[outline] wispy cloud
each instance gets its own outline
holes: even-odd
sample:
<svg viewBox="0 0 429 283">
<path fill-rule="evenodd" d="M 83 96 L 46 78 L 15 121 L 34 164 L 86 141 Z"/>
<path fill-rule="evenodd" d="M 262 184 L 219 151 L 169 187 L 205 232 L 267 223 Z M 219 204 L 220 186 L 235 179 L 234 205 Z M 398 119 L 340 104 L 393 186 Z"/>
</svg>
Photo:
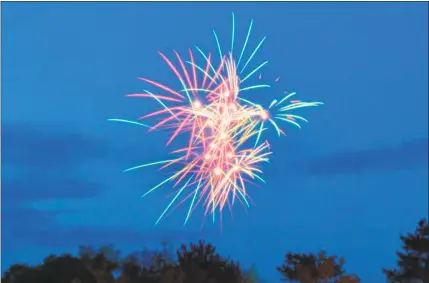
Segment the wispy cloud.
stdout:
<svg viewBox="0 0 429 283">
<path fill-rule="evenodd" d="M 22 167 L 51 168 L 59 169 L 64 168 L 68 168 L 91 158 L 102 158 L 106 151 L 106 145 L 101 141 L 91 137 L 76 133 L 72 133 L 59 129 L 53 129 L 46 127 L 29 124 L 6 124 L 2 126 L 2 160 L 5 165 L 13 165 Z"/>
<path fill-rule="evenodd" d="M 97 160 L 103 160 L 103 162 L 112 162 L 124 169 L 140 164 L 164 158 L 168 158 L 165 146 L 155 139 L 131 141 L 124 139 L 105 140 L 93 136 L 67 130 L 57 125 L 53 125 L 47 126 L 28 123 L 14 124 L 11 123 L 2 125 L 2 159 L 3 165 L 7 167 L 11 165 L 21 170 L 29 169 L 37 172 L 55 169 L 56 172 L 72 170 L 86 162 Z"/>
<path fill-rule="evenodd" d="M 72 213 L 76 211 L 54 210 L 45 210 L 37 209 L 34 205 L 41 201 L 51 200 L 78 200 L 90 198 L 97 196 L 101 193 L 102 189 L 99 184 L 85 180 L 77 171 L 88 161 L 103 157 L 107 151 L 106 143 L 98 139 L 67 131 L 59 127 L 47 127 L 23 123 L 21 124 L 2 124 L 2 220 L 3 232 L 2 243 L 7 246 L 15 246 L 32 235 L 46 229 L 54 231 L 58 226 L 57 218 L 66 213 Z M 9 174 L 10 167 L 14 169 L 15 174 Z"/>
<path fill-rule="evenodd" d="M 45 229 L 50 227 L 54 227 L 56 222 L 56 217 L 63 213 L 69 213 L 74 211 L 58 210 L 44 211 L 34 208 L 24 208 L 16 209 L 5 207 L 7 208 L 2 207 L 2 220 L 3 232 L 13 232 L 15 239 L 21 235 L 29 234 L 27 232 L 41 229 Z M 16 233 L 18 232 L 24 232 L 22 233 Z"/>
<path fill-rule="evenodd" d="M 5 203 L 30 202 L 44 200 L 51 200 L 66 199 L 70 200 L 88 198 L 96 196 L 101 192 L 101 187 L 97 184 L 66 177 L 49 177 L 41 175 L 36 175 L 38 176 L 23 177 L 16 179 L 2 181 L 2 198 Z"/>
<path fill-rule="evenodd" d="M 105 144 L 95 139 L 74 133 L 68 132 L 60 128 L 45 127 L 22 123 L 23 124 L 6 124 L 2 126 L 2 160 L 3 164 L 2 185 L 2 196 L 3 206 L 17 209 L 21 204 L 31 203 L 43 200 L 72 199 L 80 199 L 93 197 L 99 194 L 101 190 L 100 186 L 91 182 L 82 180 L 76 172 L 84 163 L 92 158 L 102 157 L 105 151 Z M 10 176 L 8 169 L 13 167 L 17 173 Z"/>
<path fill-rule="evenodd" d="M 37 235 L 41 231 L 48 229 L 54 231 L 58 226 L 57 217 L 68 213 L 72 213 L 75 211 L 59 210 L 42 211 L 38 209 L 29 207 L 27 208 L 15 208 L 2 205 L 2 250 L 5 254 L 12 255 L 22 251 L 24 245 L 27 249 L 32 244 L 31 239 L 33 234 Z M 56 237 L 53 232 L 51 240 Z M 6 202 L 2 199 L 3 204 Z M 2 265 L 3 271 L 5 266 Z M 4 256 L 5 260 L 8 256 Z"/>
<path fill-rule="evenodd" d="M 50 227 L 46 229 L 32 229 L 31 234 L 21 234 L 21 239 L 27 243 L 36 245 L 41 247 L 45 247 L 53 249 L 63 249 L 74 248 L 81 245 L 101 245 L 105 244 L 124 245 L 141 247 L 146 244 L 157 244 L 164 240 L 172 243 L 177 242 L 185 242 L 195 240 L 204 237 L 204 231 L 184 229 L 179 231 L 175 230 L 161 230 L 155 229 L 148 231 L 135 230 L 124 227 L 112 227 L 108 228 L 94 227 L 80 227 L 72 228 Z"/>
<path fill-rule="evenodd" d="M 307 170 L 313 174 L 339 174 L 356 173 L 370 171 L 379 171 L 405 169 L 420 167 L 427 167 L 428 163 L 428 138 L 422 138 L 409 141 L 390 147 L 347 151 L 339 152 L 314 160 L 307 165 Z"/>
<path fill-rule="evenodd" d="M 2 219 L 3 235 L 2 240 L 4 244 L 13 245 L 34 234 L 45 229 L 56 229 L 58 226 L 57 218 L 62 215 L 75 212 L 77 210 L 44 210 L 35 208 L 34 204 L 40 201 L 53 200 L 77 200 L 89 198 L 96 196 L 101 192 L 101 188 L 95 184 L 65 177 L 57 178 L 49 178 L 41 176 L 34 176 L 27 178 L 15 179 L 2 181 Z"/>
</svg>

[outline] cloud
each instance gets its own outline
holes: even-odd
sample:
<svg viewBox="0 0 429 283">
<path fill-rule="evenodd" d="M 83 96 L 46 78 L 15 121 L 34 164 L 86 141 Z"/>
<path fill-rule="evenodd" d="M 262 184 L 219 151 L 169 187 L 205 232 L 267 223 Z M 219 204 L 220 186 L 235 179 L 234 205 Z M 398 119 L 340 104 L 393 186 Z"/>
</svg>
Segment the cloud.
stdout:
<svg viewBox="0 0 429 283">
<path fill-rule="evenodd" d="M 57 218 L 66 213 L 72 213 L 76 211 L 56 210 L 42 210 L 32 207 L 33 203 L 45 200 L 74 200 L 90 198 L 99 195 L 102 189 L 100 185 L 77 178 L 75 170 L 80 169 L 84 162 L 103 157 L 107 151 L 106 143 L 93 137 L 66 131 L 60 128 L 42 126 L 23 123 L 19 124 L 5 123 L 2 127 L 2 170 L 6 169 L 2 177 L 2 238 L 3 246 L 11 247 L 18 245 L 21 240 L 31 237 L 32 233 L 45 229 L 56 229 L 58 225 Z M 9 175 L 11 167 L 17 169 L 17 174 Z"/>
<path fill-rule="evenodd" d="M 204 237 L 207 231 L 203 232 L 199 230 L 191 230 L 187 227 L 182 230 L 167 230 L 163 229 L 139 230 L 133 228 L 113 226 L 108 227 L 70 226 L 64 226 L 59 224 L 56 220 L 59 216 L 75 212 L 71 210 L 58 210 L 44 211 L 33 208 L 15 209 L 2 209 L 2 245 L 13 248 L 21 245 L 34 246 L 56 250 L 73 249 L 81 245 L 98 245 L 109 244 L 141 247 L 146 244 L 158 244 L 164 240 L 172 243 L 177 242 L 185 242 L 189 240 L 197 240 Z"/>
<path fill-rule="evenodd" d="M 37 229 L 41 229 L 49 227 L 56 227 L 56 217 L 63 213 L 69 213 L 73 211 L 62 210 L 58 210 L 44 211 L 34 208 L 22 208 L 16 209 L 14 208 L 2 207 L 2 232 L 9 232 L 14 234 L 14 237 L 19 237 Z M 21 232 L 23 233 L 16 233 Z"/>
<path fill-rule="evenodd" d="M 79 200 L 97 196 L 101 191 L 101 187 L 92 183 L 66 177 L 56 178 L 43 177 L 38 175 L 26 178 L 7 180 L 2 180 L 2 224 L 3 232 L 8 232 L 14 235 L 10 240 L 13 241 L 17 238 L 23 237 L 41 229 L 54 229 L 58 226 L 57 217 L 66 213 L 73 213 L 77 210 L 43 210 L 35 208 L 33 205 L 39 201 L 54 200 Z"/>
<path fill-rule="evenodd" d="M 24 260 L 26 258 L 31 258 L 31 250 L 32 251 L 39 248 L 32 240 L 33 237 L 38 235 L 39 231 L 48 230 L 53 231 L 58 228 L 57 218 L 62 215 L 75 212 L 71 210 L 56 210 L 44 211 L 34 208 L 22 208 L 16 209 L 2 206 L 2 235 L 1 239 L 3 260 L 2 265 L 2 270 L 4 270 L 9 264 Z M 55 233 L 51 233 L 51 238 L 45 240 L 48 242 L 52 240 L 56 237 Z M 21 254 L 23 250 L 27 250 L 27 255 Z M 6 261 L 8 265 L 3 265 Z"/>
<path fill-rule="evenodd" d="M 37 175 L 38 176 L 22 177 L 18 179 L 6 180 L 2 180 L 2 198 L 3 202 L 10 205 L 12 204 L 45 200 L 52 200 L 65 199 L 69 200 L 89 198 L 97 196 L 101 191 L 101 187 L 93 183 L 66 177 L 52 177 Z"/>
<path fill-rule="evenodd" d="M 203 237 L 204 232 L 197 230 L 192 231 L 188 229 L 179 231 L 173 230 L 158 230 L 154 229 L 150 231 L 146 231 L 136 230 L 124 227 L 112 227 L 108 228 L 94 227 L 58 228 L 52 229 L 38 229 L 24 236 L 26 242 L 42 247 L 57 249 L 63 249 L 74 248 L 81 245 L 99 245 L 108 244 L 134 246 L 142 246 L 146 244 L 159 243 L 162 241 L 172 242 L 185 242 L 189 240 L 196 240 Z"/>
<path fill-rule="evenodd" d="M 342 174 L 363 172 L 370 171 L 384 171 L 404 169 L 419 167 L 427 167 L 428 163 L 428 138 L 421 138 L 402 143 L 398 145 L 386 148 L 379 148 L 340 152 L 320 158 L 309 163 L 307 170 L 313 174 Z"/>
<path fill-rule="evenodd" d="M 4 207 L 2 204 L 2 248 L 6 251 L 13 251 L 17 249 L 19 250 L 23 243 L 28 242 L 28 238 L 31 238 L 34 233 L 42 229 L 55 229 L 57 226 L 56 218 L 62 214 L 67 213 L 73 213 L 73 211 L 60 210 L 44 211 L 33 208 L 17 208 Z"/>
<path fill-rule="evenodd" d="M 185 240 L 190 238 L 197 239 L 201 232 L 185 230 L 181 231 L 168 231 L 157 229 L 142 231 L 127 227 L 93 227 L 70 225 L 61 222 L 59 218 L 64 215 L 75 213 L 79 210 L 64 210 L 59 209 L 43 210 L 33 207 L 33 203 L 42 200 L 68 200 L 90 198 L 97 195 L 101 188 L 93 184 L 73 179 L 61 178 L 47 178 L 39 176 L 31 176 L 25 179 L 3 180 L 2 193 L 2 244 L 13 250 L 23 245 L 34 247 L 63 250 L 71 248 L 73 249 L 80 245 L 99 245 L 104 244 L 127 245 L 138 245 L 156 243 L 165 240 L 171 242 Z"/>
<path fill-rule="evenodd" d="M 27 124 L 6 124 L 2 126 L 2 160 L 4 164 L 10 164 L 20 166 L 28 166 L 40 168 L 67 168 L 78 164 L 87 159 L 103 157 L 106 151 L 105 143 L 95 138 L 76 133 L 70 133 L 56 129 L 55 131 L 51 128 Z"/>
<path fill-rule="evenodd" d="M 111 162 L 117 165 L 121 169 L 125 169 L 143 163 L 168 157 L 164 144 L 159 142 L 156 138 L 152 139 L 132 140 L 116 138 L 109 140 L 101 139 L 94 136 L 84 134 L 65 130 L 58 126 L 53 125 L 47 126 L 22 123 L 18 124 L 9 123 L 2 125 L 2 157 L 3 165 L 7 167 L 11 165 L 17 167 L 21 172 L 24 168 L 33 171 L 38 171 L 55 170 L 57 172 L 63 172 L 72 170 L 81 167 L 82 164 L 89 161 L 100 160 L 104 163 Z"/>
</svg>

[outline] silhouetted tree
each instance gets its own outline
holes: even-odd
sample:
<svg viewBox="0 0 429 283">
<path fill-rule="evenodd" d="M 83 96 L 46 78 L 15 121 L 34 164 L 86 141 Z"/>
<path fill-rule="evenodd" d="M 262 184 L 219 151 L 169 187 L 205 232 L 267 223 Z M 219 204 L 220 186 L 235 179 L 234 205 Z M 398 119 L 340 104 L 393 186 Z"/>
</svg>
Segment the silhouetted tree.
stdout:
<svg viewBox="0 0 429 283">
<path fill-rule="evenodd" d="M 61 256 L 55 256 L 53 255 L 46 258 L 41 266 L 35 268 L 39 270 L 38 282 L 51 283 L 68 283 L 72 282 L 89 283 L 97 283 L 96 277 L 88 270 L 86 264 L 79 259 L 70 255 L 66 254 Z"/>
<path fill-rule="evenodd" d="M 409 234 L 406 236 L 399 236 L 403 244 L 403 252 L 396 252 L 399 258 L 397 263 L 398 267 L 397 269 L 387 270 L 383 270 L 390 282 L 395 283 L 403 283 L 420 282 L 425 283 L 429 282 L 429 226 L 427 220 L 423 219 L 418 222 L 417 228 L 414 234 Z"/>
<path fill-rule="evenodd" d="M 154 281 L 152 282 L 158 281 L 157 278 L 153 278 L 149 273 L 148 269 L 143 266 L 140 254 L 136 252 L 127 256 L 126 258 L 122 260 L 121 265 L 121 274 L 117 281 L 120 283 L 126 283 L 143 282 Z"/>
<path fill-rule="evenodd" d="M 83 246 L 79 247 L 79 256 L 82 261 L 86 266 L 89 271 L 95 276 L 98 282 L 109 283 L 114 283 L 115 281 L 113 275 L 115 271 L 119 270 L 120 252 L 116 250 L 111 246 L 106 245 L 100 247 L 96 250 L 91 247 Z"/>
<path fill-rule="evenodd" d="M 163 242 L 161 251 L 145 249 L 141 251 L 132 253 L 124 258 L 121 262 L 121 274 L 118 280 L 121 283 L 131 283 L 136 282 L 145 283 L 160 282 L 169 268 L 173 266 L 174 262 L 172 258 L 172 254 L 170 248 L 166 242 Z"/>
<path fill-rule="evenodd" d="M 284 263 L 276 269 L 281 273 L 283 281 L 287 281 L 305 283 L 324 283 L 333 282 L 344 283 L 348 282 L 352 283 L 359 282 L 359 279 L 355 276 L 345 275 L 343 267 L 344 263 L 344 259 L 333 256 L 326 256 L 325 252 L 321 252 L 317 255 L 312 253 L 308 254 L 300 253 L 287 253 L 285 257 L 285 263 Z"/>
<path fill-rule="evenodd" d="M 1 282 L 10 283 L 258 283 L 255 271 L 241 272 L 239 264 L 219 255 L 214 246 L 201 241 L 197 244 L 183 245 L 176 253 L 178 259 L 173 259 L 173 255 L 168 245 L 164 242 L 161 250 L 153 250 L 145 249 L 131 254 L 121 259 L 119 251 L 110 246 L 103 246 L 97 249 L 90 247 L 80 247 L 78 257 L 67 255 L 58 256 L 52 255 L 47 257 L 42 264 L 32 267 L 25 265 L 13 265 L 4 274 Z"/>
<path fill-rule="evenodd" d="M 5 272 L 1 281 L 1 282 L 8 283 L 21 283 L 30 282 L 32 281 L 28 281 L 34 276 L 33 271 L 34 273 L 33 268 L 27 265 L 21 264 L 14 264 Z"/>
<path fill-rule="evenodd" d="M 78 258 L 68 255 L 56 256 L 52 255 L 47 257 L 41 265 L 35 267 L 21 266 L 14 265 L 6 272 L 2 282 L 13 283 L 76 283 L 97 283 L 96 278 L 88 270 L 83 262 Z"/>
<path fill-rule="evenodd" d="M 243 280 L 239 264 L 228 259 L 223 258 L 216 251 L 215 247 L 211 244 L 201 241 L 197 244 L 184 245 L 177 251 L 178 263 L 174 277 L 177 280 L 181 280 L 177 283 L 241 283 Z M 172 270 L 169 274 L 173 274 Z"/>
</svg>

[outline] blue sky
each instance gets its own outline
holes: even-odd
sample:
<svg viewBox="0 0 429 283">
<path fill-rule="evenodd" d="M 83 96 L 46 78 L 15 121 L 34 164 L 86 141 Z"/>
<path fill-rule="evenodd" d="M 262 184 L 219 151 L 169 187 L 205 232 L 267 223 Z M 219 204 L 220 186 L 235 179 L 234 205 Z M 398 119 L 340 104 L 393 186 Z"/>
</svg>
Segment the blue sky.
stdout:
<svg viewBox="0 0 429 283">
<path fill-rule="evenodd" d="M 428 206 L 428 119 L 428 16 L 427 3 L 6 3 L 2 5 L 2 269 L 16 262 L 38 263 L 47 254 L 75 250 L 78 245 L 112 243 L 127 252 L 165 240 L 175 244 L 203 239 L 213 242 L 223 254 L 230 255 L 247 266 L 255 264 L 261 276 L 270 282 L 279 282 L 275 267 L 281 263 L 285 252 L 317 252 L 322 249 L 345 257 L 347 271 L 358 274 L 364 282 L 382 282 L 381 268 L 391 266 L 396 262 L 395 251 L 400 247 L 399 234 L 413 230 L 419 218 L 427 216 Z M 202 217 L 197 214 L 186 227 L 182 225 L 187 208 L 180 209 L 153 228 L 153 224 L 167 202 L 165 188 L 144 199 L 139 196 L 163 178 L 153 169 L 122 173 L 124 169 L 143 162 L 165 157 L 167 152 L 162 142 L 166 137 L 164 133 L 147 134 L 142 128 L 106 122 L 107 118 L 134 119 L 156 107 L 153 102 L 123 97 L 148 87 L 136 77 L 147 77 L 179 87 L 175 78 L 157 54 L 158 49 L 171 57 L 173 49 L 183 52 L 197 44 L 205 50 L 215 52 L 216 47 L 211 28 L 217 29 L 221 43 L 229 44 L 231 32 L 231 12 L 235 12 L 237 42 L 242 44 L 251 18 L 255 20 L 253 33 L 249 43 L 255 46 L 265 34 L 268 39 L 253 62 L 270 61 L 262 76 L 270 81 L 280 76 L 280 82 L 269 90 L 249 92 L 249 97 L 261 104 L 286 91 L 296 91 L 303 100 L 323 100 L 326 106 L 302 111 L 310 122 L 301 129 L 287 128 L 288 136 L 279 139 L 269 133 L 274 153 L 271 163 L 264 166 L 267 185 L 249 188 L 255 205 L 247 214 L 239 207 L 235 208 L 234 220 L 225 216 L 222 235 L 217 225 L 206 224 L 200 231 Z"/>
</svg>

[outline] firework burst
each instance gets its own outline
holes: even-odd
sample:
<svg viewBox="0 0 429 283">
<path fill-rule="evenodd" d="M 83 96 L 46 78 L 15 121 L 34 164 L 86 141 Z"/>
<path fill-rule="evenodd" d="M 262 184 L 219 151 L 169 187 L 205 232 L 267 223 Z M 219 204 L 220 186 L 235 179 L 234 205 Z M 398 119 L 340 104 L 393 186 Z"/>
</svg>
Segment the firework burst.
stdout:
<svg viewBox="0 0 429 283">
<path fill-rule="evenodd" d="M 203 58 L 204 64 L 200 65 L 196 64 L 194 50 L 188 49 L 188 60 L 184 60 L 178 52 L 174 51 L 178 64 L 173 64 L 171 60 L 161 52 L 159 54 L 175 75 L 181 84 L 181 89 L 177 90 L 147 78 L 138 78 L 157 88 L 159 93 L 155 94 L 147 90 L 142 93 L 129 94 L 128 97 L 140 97 L 153 99 L 159 103 L 161 109 L 143 116 L 138 120 L 149 119 L 157 119 L 156 123 L 152 125 L 121 119 L 108 119 L 113 121 L 130 123 L 148 128 L 148 132 L 159 130 L 170 130 L 171 135 L 167 142 L 168 146 L 180 135 L 186 134 L 189 138 L 186 146 L 170 151 L 174 158 L 135 166 L 124 171 L 129 171 L 159 164 L 161 169 L 176 168 L 169 177 L 146 192 L 143 197 L 164 185 L 168 184 L 176 190 L 171 200 L 156 222 L 157 223 L 170 211 L 189 200 L 186 223 L 198 205 L 204 206 L 206 215 L 212 215 L 214 221 L 216 211 L 222 212 L 227 206 L 230 210 L 237 200 L 248 208 L 250 199 L 246 189 L 246 184 L 258 181 L 264 182 L 260 163 L 269 162 L 270 148 L 269 142 L 263 139 L 262 133 L 272 127 L 279 136 L 285 134 L 277 122 L 285 122 L 300 128 L 300 121 L 308 122 L 304 117 L 293 114 L 294 109 L 317 106 L 324 104 L 320 102 L 305 102 L 298 100 L 291 100 L 295 93 L 288 94 L 278 100 L 272 101 L 267 108 L 242 97 L 246 91 L 269 88 L 268 84 L 247 85 L 248 80 L 262 69 L 269 62 L 265 61 L 249 72 L 245 71 L 265 40 L 265 37 L 260 41 L 247 60 L 243 62 L 243 55 L 247 47 L 254 21 L 251 21 L 244 44 L 236 61 L 234 54 L 235 26 L 233 13 L 231 45 L 227 53 L 223 53 L 216 32 L 213 31 L 220 59 L 218 64 L 215 64 L 211 53 L 206 54 L 200 47 L 195 47 L 196 53 Z"/>
</svg>

